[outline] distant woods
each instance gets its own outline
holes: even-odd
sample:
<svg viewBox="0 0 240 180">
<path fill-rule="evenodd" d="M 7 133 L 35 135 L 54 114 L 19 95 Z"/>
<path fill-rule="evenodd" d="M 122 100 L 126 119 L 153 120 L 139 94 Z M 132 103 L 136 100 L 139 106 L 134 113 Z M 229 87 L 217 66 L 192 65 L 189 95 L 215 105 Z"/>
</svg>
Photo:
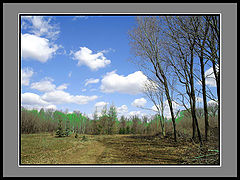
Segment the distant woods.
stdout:
<svg viewBox="0 0 240 180">
<path fill-rule="evenodd" d="M 147 95 L 157 108 L 158 114 L 163 117 L 163 107 L 161 102 L 167 100 L 170 109 L 174 140 L 177 141 L 177 134 L 176 119 L 173 106 L 173 103 L 177 103 L 185 108 L 191 116 L 192 124 L 192 139 L 195 139 L 196 134 L 201 145 L 202 142 L 202 136 L 199 124 L 201 119 L 197 116 L 197 95 L 201 97 L 203 105 L 204 127 L 204 137 L 206 141 L 208 140 L 209 126 L 209 116 L 207 99 L 214 101 L 217 105 L 218 128 L 220 124 L 220 22 L 219 15 L 213 15 L 209 16 L 172 16 L 136 17 L 137 24 L 129 32 L 130 45 L 135 56 L 132 60 L 149 78 L 156 88 L 147 88 Z M 212 92 L 207 83 L 207 80 L 216 85 L 217 95 Z M 207 69 L 211 69 L 211 73 L 205 74 Z"/>
<path fill-rule="evenodd" d="M 159 129 L 160 119 L 157 115 L 150 118 L 146 117 L 141 118 L 137 116 L 127 117 L 122 116 L 120 117 L 117 116 L 117 112 L 115 106 L 110 106 L 108 110 L 107 107 L 103 108 L 101 114 L 94 113 L 92 119 L 91 119 L 79 112 L 68 113 L 56 110 L 47 110 L 41 109 L 40 111 L 36 110 L 28 110 L 22 107 L 21 112 L 21 132 L 26 134 L 35 133 L 47 132 L 54 133 L 58 137 L 62 137 L 67 136 L 74 133 L 77 134 L 108 135 L 119 134 L 152 134 L 159 133 Z"/>
<path fill-rule="evenodd" d="M 56 137 L 65 137 L 69 136 L 73 133 L 77 138 L 79 134 L 104 135 L 123 134 L 131 134 L 154 135 L 158 135 L 162 137 L 168 136 L 172 134 L 171 131 L 172 128 L 171 119 L 162 119 L 162 117 L 157 114 L 150 117 L 145 116 L 141 117 L 135 116 L 128 117 L 122 116 L 118 118 L 116 109 L 114 106 L 108 107 L 110 108 L 105 107 L 100 114 L 94 113 L 92 119 L 77 111 L 71 113 L 48 109 L 48 110 L 41 109 L 40 111 L 36 110 L 28 110 L 22 107 L 21 110 L 21 133 L 26 134 L 39 133 L 46 132 L 50 133 Z M 176 119 L 176 123 L 178 127 L 178 134 L 184 137 L 188 137 L 191 133 L 191 122 L 190 115 L 188 111 L 185 110 L 180 112 Z M 216 128 L 216 123 L 217 115 L 215 106 L 208 106 L 211 120 L 211 126 Z M 202 120 L 203 118 L 203 109 L 197 107 L 197 117 Z M 162 123 L 164 123 L 164 132 L 163 134 L 162 127 Z M 200 123 L 200 129 L 204 127 L 202 123 Z"/>
</svg>

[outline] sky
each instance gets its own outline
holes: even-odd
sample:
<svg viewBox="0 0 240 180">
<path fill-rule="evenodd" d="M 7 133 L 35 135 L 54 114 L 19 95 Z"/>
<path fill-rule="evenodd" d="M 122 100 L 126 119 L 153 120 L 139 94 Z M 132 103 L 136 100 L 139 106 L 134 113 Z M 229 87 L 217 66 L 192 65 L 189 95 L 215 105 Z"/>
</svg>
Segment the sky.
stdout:
<svg viewBox="0 0 240 180">
<path fill-rule="evenodd" d="M 136 24 L 135 17 L 131 16 L 59 16 L 21 16 L 21 105 L 29 109 L 51 109 L 71 112 L 76 111 L 83 113 L 91 118 L 96 108 L 99 113 L 104 105 L 108 106 L 113 105 L 117 108 L 118 116 L 123 115 L 128 116 L 137 115 L 141 116 L 154 114 L 154 111 L 145 109 L 154 109 L 153 103 L 144 95 L 143 90 L 144 83 L 149 79 L 139 70 L 135 64 L 129 61 L 132 56 L 129 43 L 128 31 Z M 216 88 L 213 79 L 209 78 L 207 83 L 214 91 Z M 211 76 L 211 67 L 205 70 L 206 75 Z M 171 115 L 167 107 L 164 114 L 167 116 Z M 175 104 L 175 110 L 182 108 Z M 201 97 L 197 99 L 201 103 Z"/>
</svg>

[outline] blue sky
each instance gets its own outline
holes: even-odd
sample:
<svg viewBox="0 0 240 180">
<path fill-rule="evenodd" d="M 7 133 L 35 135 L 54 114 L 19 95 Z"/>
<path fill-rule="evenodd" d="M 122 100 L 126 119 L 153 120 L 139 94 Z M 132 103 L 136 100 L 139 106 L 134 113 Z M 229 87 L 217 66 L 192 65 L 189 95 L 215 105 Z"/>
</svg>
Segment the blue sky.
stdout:
<svg viewBox="0 0 240 180">
<path fill-rule="evenodd" d="M 138 115 L 153 114 L 153 111 L 148 111 L 138 107 L 139 106 L 152 109 L 153 105 L 142 93 L 142 87 L 147 78 L 137 67 L 137 66 L 128 60 L 132 57 L 129 44 L 128 32 L 136 23 L 134 16 L 21 16 L 21 75 L 22 79 L 21 84 L 21 102 L 23 106 L 30 109 L 51 108 L 65 111 L 67 108 L 69 112 L 76 110 L 91 116 L 96 107 L 100 110 L 106 103 L 109 107 L 113 103 L 117 108 L 119 115 L 123 115 L 128 116 L 136 114 Z M 215 84 L 210 85 L 215 91 Z"/>
</svg>

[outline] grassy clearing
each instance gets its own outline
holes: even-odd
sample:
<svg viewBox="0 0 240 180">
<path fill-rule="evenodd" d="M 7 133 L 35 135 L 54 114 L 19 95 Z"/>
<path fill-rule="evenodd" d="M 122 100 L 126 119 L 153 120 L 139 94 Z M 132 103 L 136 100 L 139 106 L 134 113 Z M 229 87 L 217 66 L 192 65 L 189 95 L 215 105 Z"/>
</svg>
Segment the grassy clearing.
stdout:
<svg viewBox="0 0 240 180">
<path fill-rule="evenodd" d="M 91 136 L 87 134 L 87 140 L 82 140 L 82 135 L 75 139 L 73 135 L 68 137 L 60 138 L 56 138 L 49 133 L 42 133 L 40 134 L 23 134 L 21 138 L 21 163 L 24 164 L 90 164 L 95 163 L 95 160 L 102 151 L 103 149 L 102 145 Z"/>
<path fill-rule="evenodd" d="M 162 164 L 160 165 L 169 164 L 217 164 L 219 163 L 217 151 L 208 151 L 215 148 L 206 144 L 205 146 L 200 148 L 199 145 L 191 143 L 190 141 L 180 140 L 175 144 L 171 138 L 163 139 L 157 136 L 129 135 L 81 135 L 77 138 L 72 135 L 68 137 L 58 138 L 49 133 L 43 133 L 39 134 L 22 134 L 21 141 L 21 164 Z"/>
</svg>

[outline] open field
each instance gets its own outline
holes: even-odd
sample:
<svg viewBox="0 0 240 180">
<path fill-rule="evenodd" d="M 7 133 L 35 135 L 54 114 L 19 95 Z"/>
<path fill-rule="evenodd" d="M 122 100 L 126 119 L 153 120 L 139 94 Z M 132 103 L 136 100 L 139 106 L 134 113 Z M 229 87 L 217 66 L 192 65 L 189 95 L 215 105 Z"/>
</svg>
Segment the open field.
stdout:
<svg viewBox="0 0 240 180">
<path fill-rule="evenodd" d="M 21 139 L 21 165 L 34 164 L 91 164 L 97 165 L 104 164 L 156 164 L 160 165 L 169 164 L 210 164 L 214 165 L 219 164 L 219 149 L 216 148 L 218 144 L 209 143 L 200 148 L 199 145 L 192 142 L 181 139 L 176 143 L 170 138 L 160 138 L 159 136 L 127 135 L 79 135 L 77 139 L 72 135 L 68 137 L 58 138 L 54 137 L 54 135 L 50 133 L 42 133 L 38 134 L 22 134 Z"/>
</svg>

